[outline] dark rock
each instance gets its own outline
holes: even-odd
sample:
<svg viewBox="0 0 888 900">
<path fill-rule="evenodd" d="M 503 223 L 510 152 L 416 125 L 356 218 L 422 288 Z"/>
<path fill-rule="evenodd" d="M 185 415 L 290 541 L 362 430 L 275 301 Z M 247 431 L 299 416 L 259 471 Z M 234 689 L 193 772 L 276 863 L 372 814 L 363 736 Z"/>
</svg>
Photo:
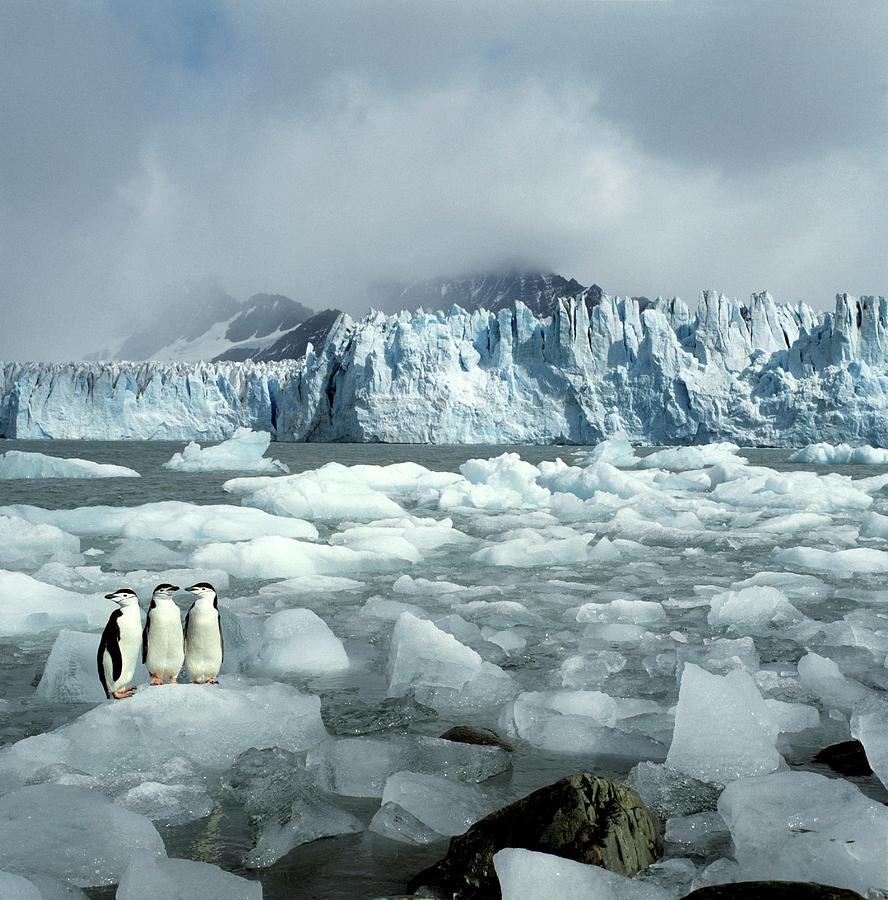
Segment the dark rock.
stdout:
<svg viewBox="0 0 888 900">
<path fill-rule="evenodd" d="M 466 898 L 491 898 L 501 896 L 492 860 L 494 854 L 504 847 L 523 848 L 557 855 L 583 863 L 598 865 L 623 875 L 632 876 L 661 857 L 663 848 L 660 822 L 644 805 L 635 791 L 625 785 L 587 773 L 580 773 L 555 782 L 495 812 L 478 822 L 465 833 L 452 839 L 445 859 L 417 875 L 408 886 L 408 892 L 421 886 L 435 888 L 444 896 Z"/>
<path fill-rule="evenodd" d="M 461 743 L 489 746 L 497 746 L 509 752 L 513 751 L 513 746 L 490 729 L 459 725 L 451 728 L 439 737 L 443 739 Z"/>
<path fill-rule="evenodd" d="M 861 895 L 853 890 L 812 883 L 784 881 L 749 881 L 703 887 L 688 894 L 682 900 L 863 900 Z"/>
<path fill-rule="evenodd" d="M 850 740 L 826 747 L 814 756 L 814 761 L 824 764 L 837 773 L 847 776 L 865 776 L 873 774 L 864 749 L 860 741 Z"/>
</svg>

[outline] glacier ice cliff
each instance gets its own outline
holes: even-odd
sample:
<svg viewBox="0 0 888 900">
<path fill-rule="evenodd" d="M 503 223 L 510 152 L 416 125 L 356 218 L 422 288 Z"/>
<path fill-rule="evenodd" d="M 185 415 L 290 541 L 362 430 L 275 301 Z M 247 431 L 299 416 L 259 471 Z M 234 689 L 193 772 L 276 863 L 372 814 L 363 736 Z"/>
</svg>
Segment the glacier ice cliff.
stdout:
<svg viewBox="0 0 888 900">
<path fill-rule="evenodd" d="M 9 437 L 223 439 L 241 425 L 273 432 L 278 440 L 503 443 L 593 443 L 615 433 L 644 444 L 681 444 L 731 440 L 744 445 L 799 446 L 817 441 L 888 444 L 888 299 L 838 295 L 834 312 L 820 314 L 803 305 L 780 305 L 767 293 L 754 294 L 747 305 L 713 292 L 704 292 L 696 312 L 677 299 L 648 302 L 605 296 L 591 308 L 581 299 L 560 299 L 553 316 L 537 317 L 521 302 L 495 313 L 454 307 L 447 312 L 373 313 L 359 321 L 340 315 L 323 345 L 290 363 L 5 365 L 0 372 L 0 434 Z"/>
</svg>

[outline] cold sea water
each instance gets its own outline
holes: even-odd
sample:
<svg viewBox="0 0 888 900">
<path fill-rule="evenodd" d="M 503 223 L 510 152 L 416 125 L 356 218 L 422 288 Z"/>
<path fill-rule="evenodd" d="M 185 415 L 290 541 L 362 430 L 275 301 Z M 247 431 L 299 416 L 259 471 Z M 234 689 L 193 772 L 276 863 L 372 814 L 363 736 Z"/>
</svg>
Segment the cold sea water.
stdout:
<svg viewBox="0 0 888 900">
<path fill-rule="evenodd" d="M 290 607 L 310 607 L 342 639 L 351 664 L 343 674 L 279 679 L 320 697 L 324 725 L 332 735 L 404 732 L 437 736 L 456 723 L 497 729 L 515 746 L 512 768 L 482 783 L 501 805 L 568 774 L 584 770 L 623 779 L 642 757 L 663 761 L 669 745 L 682 661 L 692 660 L 722 674 L 736 666 L 754 674 L 765 697 L 813 704 L 821 709 L 820 725 L 780 736 L 779 749 L 791 768 L 825 772 L 811 757 L 824 745 L 849 738 L 847 717 L 827 714 L 829 706 L 800 685 L 794 666 L 809 649 L 838 661 L 842 671 L 878 692 L 885 690 L 885 571 L 841 556 L 805 555 L 797 547 L 830 552 L 886 546 L 873 515 L 888 514 L 888 494 L 874 478 L 888 472 L 885 466 L 814 466 L 788 463 L 789 450 L 740 450 L 739 459 L 772 472 L 753 479 L 732 469 L 706 483 L 711 467 L 613 468 L 578 487 L 576 481 L 547 498 L 537 495 L 521 473 L 488 478 L 486 493 L 464 493 L 463 502 L 440 503 L 441 490 L 412 495 L 388 492 L 410 515 L 450 521 L 467 538 L 421 550 L 417 559 L 370 571 L 341 571 L 360 585 L 295 593 L 263 591 L 277 579 L 233 576 L 219 603 L 247 622 Z M 503 712 L 508 700 L 486 708 L 483 700 L 435 713 L 410 712 L 386 730 L 387 659 L 394 620 L 361 614 L 370 597 L 416 606 L 513 678 L 516 692 L 599 691 L 613 698 L 650 701 L 636 715 L 615 713 L 605 725 L 617 736 L 601 754 L 566 729 L 563 747 L 550 721 L 565 712 L 541 699 L 520 724 Z M 300 845 L 268 869 L 248 870 L 242 861 L 254 844 L 249 822 L 240 805 L 210 784 L 215 806 L 206 817 L 175 827 L 156 822 L 170 856 L 209 862 L 262 883 L 265 897 L 362 898 L 401 894 L 412 875 L 444 856 L 447 840 L 413 847 L 368 830 Z M 50 510 L 102 505 L 133 506 L 167 499 L 198 505 L 240 502 L 221 485 L 239 473 L 175 473 L 161 467 L 183 445 L 161 442 L 2 441 L 0 452 L 16 449 L 128 466 L 143 477 L 0 481 L 0 505 L 28 504 Z M 431 470 L 457 473 L 466 461 L 514 453 L 533 466 L 560 458 L 569 464 L 590 448 L 309 444 L 272 444 L 267 453 L 299 474 L 329 464 L 382 466 L 409 461 Z M 0 746 L 59 727 L 90 710 L 90 703 L 45 703 L 34 693 L 59 628 L 0 637 Z M 141 562 L 137 542 L 115 563 L 109 563 L 121 537 L 95 534 L 81 537 L 81 551 L 103 551 L 87 560 L 107 571 L 162 570 L 152 552 Z M 753 597 L 755 611 L 731 614 L 729 605 L 713 618 L 712 597 L 755 584 L 772 586 L 783 599 Z M 335 803 L 369 825 L 380 800 L 340 796 Z M 316 518 L 322 542 L 369 516 L 356 511 L 354 521 Z M 877 778 L 852 779 L 867 795 L 887 799 Z M 185 560 L 196 545 L 167 541 L 165 546 Z M 727 852 L 722 848 L 693 858 L 698 869 Z M 90 897 L 114 897 L 114 887 L 86 889 Z M 623 600 L 660 604 L 654 608 L 612 605 Z M 495 609 L 475 601 L 518 601 Z M 434 582 L 457 586 L 440 593 Z M 719 639 L 744 641 L 734 645 L 712 643 Z"/>
</svg>

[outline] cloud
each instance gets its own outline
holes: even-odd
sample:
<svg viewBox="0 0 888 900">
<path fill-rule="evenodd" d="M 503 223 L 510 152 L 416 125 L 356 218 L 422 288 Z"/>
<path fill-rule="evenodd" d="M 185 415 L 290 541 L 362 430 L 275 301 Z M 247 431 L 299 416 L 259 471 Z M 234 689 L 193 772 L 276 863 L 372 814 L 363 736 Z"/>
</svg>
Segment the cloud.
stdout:
<svg viewBox="0 0 888 900">
<path fill-rule="evenodd" d="M 888 225 L 888 159 L 881 140 L 887 113 L 884 76 L 873 64 L 878 7 L 815 7 L 813 16 L 728 4 L 708 8 L 668 4 L 357 4 L 97 4 L 63 7 L 13 3 L 0 11 L 17 31 L 16 51 L 0 64 L 15 101 L 1 113 L 0 127 L 21 139 L 0 149 L 0 261 L 3 267 L 1 358 L 76 356 L 94 349 L 165 285 L 214 274 L 237 297 L 261 290 L 285 292 L 310 305 L 361 309 L 372 281 L 429 277 L 510 263 L 551 268 L 620 293 L 694 295 L 709 286 L 739 295 L 767 287 L 779 296 L 827 305 L 834 291 L 884 292 L 888 267 L 878 241 Z M 841 55 L 857 40 L 855 60 Z"/>
</svg>

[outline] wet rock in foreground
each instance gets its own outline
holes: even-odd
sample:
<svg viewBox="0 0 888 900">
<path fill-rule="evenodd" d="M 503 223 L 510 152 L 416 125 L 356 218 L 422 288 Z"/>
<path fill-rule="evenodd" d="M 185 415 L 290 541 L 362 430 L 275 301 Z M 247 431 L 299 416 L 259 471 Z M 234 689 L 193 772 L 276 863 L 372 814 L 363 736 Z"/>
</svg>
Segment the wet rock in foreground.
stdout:
<svg viewBox="0 0 888 900">
<path fill-rule="evenodd" d="M 644 805 L 635 791 L 625 785 L 587 773 L 580 773 L 557 781 L 495 812 L 478 822 L 466 832 L 451 839 L 446 859 L 420 873 L 408 884 L 408 890 L 423 895 L 469 898 L 491 898 L 501 896 L 492 858 L 494 854 L 505 847 L 521 848 L 553 854 L 584 863 L 597 865 L 626 876 L 634 875 L 661 857 L 664 849 L 660 822 Z"/>
</svg>

